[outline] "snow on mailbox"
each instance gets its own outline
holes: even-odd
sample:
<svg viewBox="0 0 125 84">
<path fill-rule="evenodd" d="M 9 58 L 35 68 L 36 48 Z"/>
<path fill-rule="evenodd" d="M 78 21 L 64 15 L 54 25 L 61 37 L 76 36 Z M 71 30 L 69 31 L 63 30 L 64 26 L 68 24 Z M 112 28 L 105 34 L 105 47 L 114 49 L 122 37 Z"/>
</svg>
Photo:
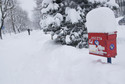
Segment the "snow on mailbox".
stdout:
<svg viewBox="0 0 125 84">
<path fill-rule="evenodd" d="M 89 46 L 89 53 L 92 54 L 105 57 L 109 58 L 114 57 L 117 55 L 117 51 L 116 40 L 117 34 L 116 29 L 117 25 L 116 20 L 114 14 L 114 12 L 110 9 L 106 7 L 102 7 L 94 9 L 88 13 L 86 18 L 87 20 L 86 25 L 88 30 Z"/>
</svg>

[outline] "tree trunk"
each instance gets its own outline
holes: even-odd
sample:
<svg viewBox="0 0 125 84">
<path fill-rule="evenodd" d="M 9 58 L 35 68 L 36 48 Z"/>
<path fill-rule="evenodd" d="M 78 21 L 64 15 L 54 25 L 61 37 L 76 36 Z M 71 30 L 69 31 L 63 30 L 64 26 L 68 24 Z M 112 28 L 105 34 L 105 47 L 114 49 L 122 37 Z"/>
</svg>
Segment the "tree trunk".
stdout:
<svg viewBox="0 0 125 84">
<path fill-rule="evenodd" d="M 4 20 L 2 18 L 0 29 L 0 39 L 2 39 L 2 29 L 4 22 Z"/>
<path fill-rule="evenodd" d="M 14 26 L 13 19 L 12 21 L 12 25 L 14 33 L 16 34 L 16 30 Z"/>
<path fill-rule="evenodd" d="M 14 22 L 14 18 L 12 10 L 11 11 L 11 18 L 13 30 L 16 35 L 16 31 Z"/>
<path fill-rule="evenodd" d="M 2 39 L 2 29 L 0 27 L 0 39 Z"/>
</svg>

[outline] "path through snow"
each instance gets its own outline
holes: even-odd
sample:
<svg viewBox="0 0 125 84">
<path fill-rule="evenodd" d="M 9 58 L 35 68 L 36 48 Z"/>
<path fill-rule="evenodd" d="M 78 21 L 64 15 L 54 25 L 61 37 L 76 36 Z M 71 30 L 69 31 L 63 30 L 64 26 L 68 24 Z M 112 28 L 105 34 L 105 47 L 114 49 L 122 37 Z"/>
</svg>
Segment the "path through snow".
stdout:
<svg viewBox="0 0 125 84">
<path fill-rule="evenodd" d="M 28 37 L 27 32 L 15 35 L 4 35 L 4 40 L 0 40 L 0 84 L 125 84 L 125 58 L 124 54 L 125 44 L 125 37 L 123 37 L 123 35 L 125 36 L 125 29 L 121 28 L 119 29 L 118 40 L 118 55 L 116 59 L 113 59 L 113 64 L 106 64 L 106 58 L 90 55 L 88 53 L 88 49 L 78 49 L 73 47 L 62 45 L 56 44 L 52 41 L 48 35 L 44 35 L 41 31 L 33 31 L 30 37 L 29 35 Z"/>
</svg>

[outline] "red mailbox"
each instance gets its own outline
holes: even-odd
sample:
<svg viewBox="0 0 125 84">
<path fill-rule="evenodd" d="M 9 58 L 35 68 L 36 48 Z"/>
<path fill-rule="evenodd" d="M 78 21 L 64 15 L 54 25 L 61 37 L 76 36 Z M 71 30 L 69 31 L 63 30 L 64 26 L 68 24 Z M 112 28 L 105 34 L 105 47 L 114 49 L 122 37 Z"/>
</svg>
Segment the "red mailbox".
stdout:
<svg viewBox="0 0 125 84">
<path fill-rule="evenodd" d="M 88 33 L 89 42 L 88 40 L 89 44 L 89 53 L 95 55 L 101 56 L 109 58 L 111 57 L 115 57 L 117 54 L 117 49 L 116 42 L 117 32 L 112 32 L 114 33 Z"/>
</svg>

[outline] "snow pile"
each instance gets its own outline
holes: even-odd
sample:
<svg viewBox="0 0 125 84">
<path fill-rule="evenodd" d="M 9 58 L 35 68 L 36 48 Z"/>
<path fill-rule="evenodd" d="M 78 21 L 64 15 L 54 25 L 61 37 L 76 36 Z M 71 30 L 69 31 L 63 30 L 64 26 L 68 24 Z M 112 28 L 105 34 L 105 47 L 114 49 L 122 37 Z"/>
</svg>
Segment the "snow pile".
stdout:
<svg viewBox="0 0 125 84">
<path fill-rule="evenodd" d="M 70 39 L 70 35 L 67 35 L 66 38 L 66 43 L 69 44 L 70 44 L 71 40 Z"/>
<path fill-rule="evenodd" d="M 106 7 L 102 7 L 94 9 L 88 13 L 86 18 L 87 20 L 86 25 L 88 29 L 88 32 L 103 32 L 101 33 L 106 32 L 112 32 L 117 30 L 116 27 L 117 27 L 116 20 L 114 14 L 114 12 L 110 9 Z"/>
<path fill-rule="evenodd" d="M 49 26 L 51 24 L 55 24 L 56 26 L 60 26 L 61 22 L 62 20 L 63 22 L 63 16 L 59 13 L 57 13 L 54 17 L 49 15 L 44 19 L 41 19 L 40 24 L 42 28 L 46 27 L 45 28 Z"/>
<path fill-rule="evenodd" d="M 89 0 L 89 2 L 93 3 L 97 2 L 95 3 L 103 3 L 104 5 L 104 2 L 106 6 L 107 5 L 110 7 L 117 7 L 118 9 L 119 5 L 114 1 L 116 0 Z"/>
<path fill-rule="evenodd" d="M 112 7 L 115 6 L 113 7 L 119 8 L 119 5 L 114 1 L 116 0 L 109 0 L 111 1 L 107 2 L 107 6 L 108 5 Z"/>
<path fill-rule="evenodd" d="M 107 0 L 89 0 L 89 2 L 96 3 L 94 2 L 104 3 L 102 2 L 107 2 Z"/>
<path fill-rule="evenodd" d="M 42 7 L 46 7 L 51 1 L 52 3 L 52 0 L 43 0 L 42 3 Z"/>
<path fill-rule="evenodd" d="M 123 16 L 116 18 L 117 25 L 119 22 L 119 21 L 123 19 L 125 17 Z M 119 25 L 118 24 L 118 26 L 119 26 Z"/>
<path fill-rule="evenodd" d="M 60 25 L 63 20 L 63 16 L 59 13 L 57 13 L 54 17 L 55 23 L 58 25 L 56 26 L 60 26 Z"/>
<path fill-rule="evenodd" d="M 42 19 L 40 22 L 40 25 L 43 29 L 45 27 L 46 28 L 47 27 L 54 22 L 54 21 L 53 17 L 48 15 L 46 19 Z"/>
<path fill-rule="evenodd" d="M 66 21 L 70 21 L 72 24 L 75 23 L 79 22 L 79 20 L 81 20 L 80 14 L 78 13 L 79 12 L 74 9 L 67 7 L 65 11 L 65 14 L 67 14 Z"/>
</svg>

